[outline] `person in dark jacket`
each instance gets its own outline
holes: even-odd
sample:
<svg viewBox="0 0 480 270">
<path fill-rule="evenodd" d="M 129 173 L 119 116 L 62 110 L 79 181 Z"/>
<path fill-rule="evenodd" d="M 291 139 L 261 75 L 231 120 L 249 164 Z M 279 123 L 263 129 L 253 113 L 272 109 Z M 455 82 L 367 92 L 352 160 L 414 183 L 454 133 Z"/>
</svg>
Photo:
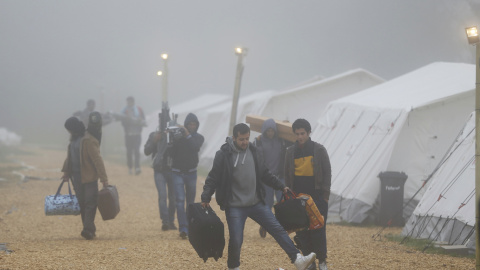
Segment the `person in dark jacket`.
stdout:
<svg viewBox="0 0 480 270">
<path fill-rule="evenodd" d="M 165 131 L 155 131 L 150 134 L 148 139 L 144 146 L 144 151 L 145 155 L 152 155 L 155 185 L 156 185 L 158 196 L 158 202 L 160 217 L 162 221 L 162 231 L 172 230 L 176 230 L 177 228 L 174 223 L 174 219 L 176 206 L 175 201 L 175 193 L 173 181 L 171 177 L 171 170 L 167 163 L 168 156 L 167 151 L 168 145 Z"/>
<path fill-rule="evenodd" d="M 271 118 L 264 121 L 261 130 L 262 134 L 255 139 L 253 144 L 259 149 L 258 153 L 268 170 L 273 174 L 277 176 L 282 183 L 285 183 L 284 176 L 284 165 L 286 148 L 293 144 L 278 137 L 277 127 L 274 119 Z M 277 202 L 280 202 L 282 195 L 282 191 L 274 191 L 271 187 L 264 185 L 266 193 L 265 199 L 268 206 L 272 209 L 274 202 L 274 195 Z M 259 227 L 259 233 L 262 238 L 266 238 L 266 231 L 263 227 Z"/>
<path fill-rule="evenodd" d="M 173 146 L 169 149 L 169 153 L 172 159 L 172 178 L 175 188 L 176 205 L 180 236 L 183 239 L 187 239 L 188 233 L 188 224 L 186 216 L 186 207 L 195 201 L 197 174 L 197 166 L 199 161 L 198 154 L 201 147 L 204 141 L 204 137 L 196 131 L 199 129 L 199 121 L 195 114 L 189 113 L 184 122 L 183 133 L 183 137 L 173 140 Z"/>
<path fill-rule="evenodd" d="M 246 124 L 241 123 L 234 126 L 232 137 L 228 137 L 215 156 L 213 166 L 207 177 L 201 197 L 202 207 L 208 207 L 212 196 L 215 192 L 216 200 L 221 209 L 225 211 L 229 231 L 228 258 L 227 264 L 229 269 L 239 269 L 241 248 L 243 241 L 243 230 L 248 216 L 267 230 L 291 259 L 297 269 L 305 270 L 315 259 L 315 252 L 303 257 L 279 222 L 265 203 L 265 190 L 262 182 L 278 190 L 289 191 L 287 187 L 273 175 L 269 171 L 259 159 L 256 147 L 249 143 L 250 129 Z"/>
<path fill-rule="evenodd" d="M 292 129 L 297 139 L 294 145 L 287 149 L 285 160 L 285 176 L 286 184 L 292 186 L 293 192 L 307 194 L 311 196 L 320 212 L 324 217 L 325 224 L 321 229 L 313 230 L 305 230 L 296 233 L 295 240 L 303 252 L 315 252 L 319 261 L 319 270 L 327 270 L 326 260 L 327 256 L 326 231 L 326 226 L 328 210 L 328 202 L 330 193 L 331 181 L 331 166 L 328 154 L 326 148 L 322 145 L 316 142 L 312 141 L 310 137 L 311 129 L 310 123 L 304 119 L 297 119 L 292 125 Z M 315 262 L 307 269 L 316 269 Z"/>
</svg>

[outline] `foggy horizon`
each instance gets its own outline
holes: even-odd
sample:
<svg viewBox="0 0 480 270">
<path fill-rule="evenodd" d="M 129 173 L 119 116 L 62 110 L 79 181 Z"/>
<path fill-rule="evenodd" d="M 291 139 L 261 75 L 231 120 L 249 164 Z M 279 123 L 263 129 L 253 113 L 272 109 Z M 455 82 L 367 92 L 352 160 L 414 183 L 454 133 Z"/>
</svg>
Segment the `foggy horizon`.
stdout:
<svg viewBox="0 0 480 270">
<path fill-rule="evenodd" d="M 160 108 L 162 83 L 156 72 L 164 67 L 160 53 L 169 53 L 169 104 L 174 105 L 206 93 L 232 95 L 237 61 L 234 51 L 235 46 L 248 47 L 241 87 L 241 97 L 264 90 L 283 90 L 316 76 L 330 77 L 353 69 L 361 68 L 389 80 L 434 62 L 457 62 L 475 64 L 475 48 L 466 41 L 465 27 L 480 26 L 480 0 L 440 1 L 334 1 L 246 1 L 238 2 L 217 0 L 200 2 L 148 1 L 85 1 L 71 2 L 49 1 L 3 1 L 0 10 L 0 107 L 0 126 L 19 134 L 25 142 L 48 143 L 65 141 L 64 121 L 76 111 L 84 109 L 88 99 L 96 100 L 97 110 L 118 112 L 124 107 L 126 96 L 134 96 L 137 104 L 148 114 Z"/>
</svg>

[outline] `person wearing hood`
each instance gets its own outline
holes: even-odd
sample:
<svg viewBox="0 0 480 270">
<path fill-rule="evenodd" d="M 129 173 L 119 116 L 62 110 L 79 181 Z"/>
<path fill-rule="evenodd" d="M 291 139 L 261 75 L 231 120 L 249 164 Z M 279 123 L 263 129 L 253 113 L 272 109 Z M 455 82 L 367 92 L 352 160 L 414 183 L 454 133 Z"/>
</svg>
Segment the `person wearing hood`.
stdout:
<svg viewBox="0 0 480 270">
<path fill-rule="evenodd" d="M 102 119 L 100 114 L 94 111 L 90 114 L 87 132 L 83 123 L 76 117 L 71 117 L 67 119 L 64 126 L 71 135 L 66 158 L 62 170 L 63 174 L 62 181 L 67 182 L 71 179 L 80 207 L 80 212 L 83 225 L 81 236 L 88 240 L 93 239 L 96 235 L 96 227 L 94 223 L 97 207 L 98 185 L 98 178 L 102 182 L 104 187 L 108 187 L 108 180 L 103 160 L 100 154 L 100 147 Z"/>
<path fill-rule="evenodd" d="M 284 165 L 286 148 L 293 144 L 278 137 L 276 122 L 271 118 L 264 121 L 261 130 L 262 134 L 255 138 L 253 143 L 258 149 L 259 156 L 262 161 L 270 172 L 279 178 L 282 183 L 285 183 L 284 176 Z M 282 191 L 275 191 L 270 187 L 264 184 L 265 192 L 266 192 L 265 199 L 266 204 L 272 209 L 274 202 L 274 195 L 277 202 L 280 202 L 282 195 Z M 262 238 L 266 238 L 266 230 L 262 227 L 259 228 L 259 233 Z"/>
<path fill-rule="evenodd" d="M 259 161 L 258 150 L 249 140 L 250 134 L 250 129 L 244 122 L 233 126 L 233 137 L 227 137 L 226 142 L 215 155 L 213 166 L 206 179 L 201 198 L 201 203 L 204 208 L 210 206 L 211 197 L 215 193 L 215 197 L 220 209 L 225 211 L 229 232 L 228 257 L 227 264 L 229 269 L 238 270 L 240 265 L 240 256 L 246 219 L 249 217 L 265 229 L 277 242 L 287 254 L 297 269 L 305 270 L 315 259 L 315 252 L 303 257 L 265 202 L 265 190 L 263 184 L 285 192 L 290 189 L 265 167 L 264 163 Z"/>
<path fill-rule="evenodd" d="M 199 161 L 198 154 L 201 147 L 204 141 L 204 137 L 198 133 L 199 123 L 197 116 L 193 113 L 189 113 L 184 121 L 183 132 L 183 137 L 173 140 L 173 145 L 169 150 L 169 154 L 172 160 L 171 170 L 172 172 L 171 176 L 174 184 L 177 215 L 180 235 L 181 239 L 187 239 L 188 233 L 188 222 L 186 216 L 186 206 L 187 206 L 195 201 L 197 176 L 197 166 Z"/>
</svg>

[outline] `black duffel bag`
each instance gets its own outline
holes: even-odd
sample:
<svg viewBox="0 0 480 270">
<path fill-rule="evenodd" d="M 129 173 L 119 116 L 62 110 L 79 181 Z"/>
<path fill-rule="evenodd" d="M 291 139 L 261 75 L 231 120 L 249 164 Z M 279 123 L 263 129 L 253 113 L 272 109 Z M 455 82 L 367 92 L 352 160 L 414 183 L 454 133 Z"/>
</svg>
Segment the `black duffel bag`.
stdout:
<svg viewBox="0 0 480 270">
<path fill-rule="evenodd" d="M 308 228 L 310 223 L 308 215 L 306 209 L 306 203 L 304 199 L 298 198 L 293 191 L 289 190 L 287 193 L 283 193 L 281 202 L 274 205 L 275 212 L 275 216 L 279 222 L 288 233 L 290 233 Z"/>
</svg>

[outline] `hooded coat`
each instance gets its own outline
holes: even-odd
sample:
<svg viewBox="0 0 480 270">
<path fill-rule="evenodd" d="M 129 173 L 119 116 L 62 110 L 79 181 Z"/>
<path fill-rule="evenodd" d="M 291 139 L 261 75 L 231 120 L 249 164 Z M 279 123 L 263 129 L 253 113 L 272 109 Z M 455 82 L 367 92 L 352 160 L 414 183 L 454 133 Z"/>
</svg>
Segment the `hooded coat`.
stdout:
<svg viewBox="0 0 480 270">
<path fill-rule="evenodd" d="M 172 167 L 171 165 L 173 171 L 188 172 L 195 171 L 197 167 L 199 161 L 198 154 L 200 149 L 203 144 L 204 140 L 203 136 L 197 132 L 199 125 L 198 119 L 195 114 L 189 113 L 185 119 L 184 126 L 187 126 L 188 123 L 193 122 L 197 123 L 197 128 L 194 132 L 190 132 L 190 135 L 186 137 L 183 137 L 173 142 L 173 145 L 169 152 L 172 159 Z"/>
<path fill-rule="evenodd" d="M 284 169 L 286 148 L 292 145 L 292 143 L 278 137 L 278 133 L 275 121 L 271 118 L 264 121 L 261 130 L 262 134 L 254 139 L 254 144 L 259 150 L 259 156 L 269 170 L 280 178 L 284 178 Z M 273 129 L 275 133 L 274 137 L 270 139 L 264 134 L 269 128 Z"/>
<path fill-rule="evenodd" d="M 207 177 L 205 183 L 201 197 L 201 201 L 204 202 L 209 203 L 213 194 L 216 193 L 215 198 L 222 211 L 229 207 L 229 202 L 232 197 L 232 189 L 233 169 L 236 162 L 241 162 L 239 152 L 234 150 L 231 146 L 232 137 L 227 137 L 226 143 L 221 146 L 220 150 L 216 152 L 212 168 Z M 255 165 L 256 183 L 256 193 L 261 202 L 265 204 L 265 190 L 261 182 L 275 189 L 280 190 L 284 189 L 285 185 L 275 176 L 271 174 L 269 170 L 265 167 L 264 163 L 259 161 L 257 148 L 251 143 L 249 143 L 249 148 L 252 153 Z"/>
</svg>

